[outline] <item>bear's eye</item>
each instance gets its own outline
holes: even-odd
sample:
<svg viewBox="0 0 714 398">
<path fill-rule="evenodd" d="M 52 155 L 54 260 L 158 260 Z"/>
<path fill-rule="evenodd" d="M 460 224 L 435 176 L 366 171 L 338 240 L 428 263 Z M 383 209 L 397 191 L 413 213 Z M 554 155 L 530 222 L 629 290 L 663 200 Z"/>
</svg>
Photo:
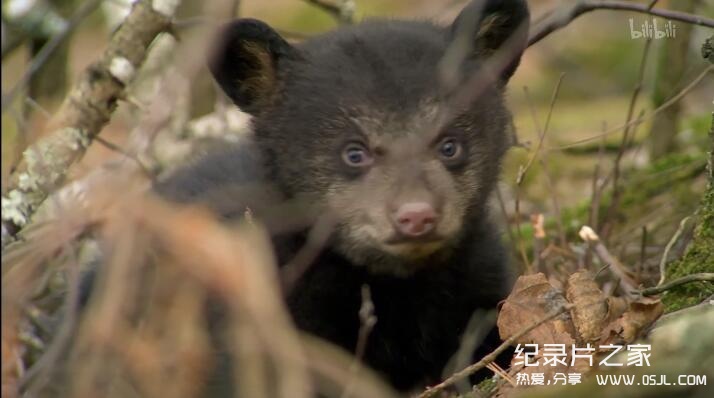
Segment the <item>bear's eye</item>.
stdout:
<svg viewBox="0 0 714 398">
<path fill-rule="evenodd" d="M 371 165 L 373 160 L 371 155 L 368 150 L 363 144 L 359 143 L 348 143 L 343 150 L 342 154 L 342 158 L 345 163 L 349 166 L 354 167 L 365 167 Z"/>
<path fill-rule="evenodd" d="M 461 143 L 452 138 L 445 138 L 439 145 L 438 149 L 441 157 L 446 160 L 452 160 L 457 158 L 461 155 L 463 151 Z"/>
</svg>

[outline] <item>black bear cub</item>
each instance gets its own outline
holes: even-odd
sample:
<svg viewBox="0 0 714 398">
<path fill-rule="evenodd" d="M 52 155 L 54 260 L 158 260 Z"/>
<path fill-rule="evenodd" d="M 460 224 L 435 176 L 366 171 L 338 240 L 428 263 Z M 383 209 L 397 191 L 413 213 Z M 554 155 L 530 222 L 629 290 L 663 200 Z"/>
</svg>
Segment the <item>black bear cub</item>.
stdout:
<svg viewBox="0 0 714 398">
<path fill-rule="evenodd" d="M 511 280 L 496 226 L 490 221 L 487 203 L 497 181 L 501 160 L 511 141 L 511 116 L 503 101 L 504 87 L 516 68 L 527 41 L 529 12 L 524 0 L 484 0 L 471 2 L 449 27 L 422 21 L 374 20 L 347 27 L 291 45 L 266 23 L 251 19 L 236 20 L 224 28 L 208 65 L 217 82 L 238 107 L 251 114 L 254 134 L 248 143 L 219 151 L 179 171 L 157 186 L 158 192 L 175 201 L 205 203 L 228 220 L 241 217 L 247 207 L 274 232 L 276 249 L 281 264 L 292 262 L 307 240 L 319 250 L 285 293 L 296 326 L 354 352 L 358 336 L 362 285 L 369 285 L 377 322 L 368 339 L 364 361 L 400 390 L 407 391 L 440 381 L 445 367 L 460 345 L 460 340 L 472 314 L 479 309 L 493 309 L 509 290 Z"/>
</svg>

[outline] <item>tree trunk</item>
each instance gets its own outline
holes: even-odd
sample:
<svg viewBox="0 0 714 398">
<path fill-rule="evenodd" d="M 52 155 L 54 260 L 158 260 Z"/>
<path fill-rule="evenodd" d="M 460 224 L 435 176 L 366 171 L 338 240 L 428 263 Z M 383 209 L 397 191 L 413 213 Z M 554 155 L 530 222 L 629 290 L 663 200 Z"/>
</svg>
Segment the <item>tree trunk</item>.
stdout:
<svg viewBox="0 0 714 398">
<path fill-rule="evenodd" d="M 686 76 L 688 54 L 692 25 L 676 23 L 676 36 L 672 38 L 665 38 L 660 40 L 660 45 L 657 63 L 657 68 L 653 92 L 653 107 L 658 107 L 667 101 L 681 89 Z M 681 106 L 678 101 L 660 113 L 653 119 L 650 131 L 648 143 L 651 159 L 656 159 L 675 150 Z M 670 8 L 681 12 L 693 13 L 699 4 L 701 0 L 670 0 Z"/>
</svg>

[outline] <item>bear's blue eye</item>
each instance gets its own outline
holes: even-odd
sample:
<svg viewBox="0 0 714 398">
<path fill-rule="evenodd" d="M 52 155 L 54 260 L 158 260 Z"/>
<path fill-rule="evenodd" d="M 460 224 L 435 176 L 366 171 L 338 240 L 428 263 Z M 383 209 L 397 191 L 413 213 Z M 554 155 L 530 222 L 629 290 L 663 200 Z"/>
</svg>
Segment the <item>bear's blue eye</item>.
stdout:
<svg viewBox="0 0 714 398">
<path fill-rule="evenodd" d="M 370 165 L 372 162 L 372 158 L 369 152 L 362 144 L 356 143 L 349 143 L 344 149 L 342 155 L 343 161 L 348 165 L 354 167 L 364 167 Z"/>
<path fill-rule="evenodd" d="M 460 155 L 462 151 L 461 144 L 457 142 L 453 139 L 450 138 L 445 140 L 440 144 L 439 151 L 442 157 L 446 159 L 451 159 L 455 158 Z"/>
</svg>

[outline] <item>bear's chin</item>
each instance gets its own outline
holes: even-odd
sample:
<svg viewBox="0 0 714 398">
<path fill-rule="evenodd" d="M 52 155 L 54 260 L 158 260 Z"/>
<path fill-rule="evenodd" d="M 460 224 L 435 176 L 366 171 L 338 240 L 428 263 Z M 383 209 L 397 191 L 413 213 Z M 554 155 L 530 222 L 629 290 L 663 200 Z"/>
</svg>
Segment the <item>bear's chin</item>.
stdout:
<svg viewBox="0 0 714 398">
<path fill-rule="evenodd" d="M 430 241 L 426 241 L 404 242 L 388 244 L 383 244 L 380 249 L 385 252 L 408 261 L 418 261 L 427 258 L 440 250 L 444 248 L 445 242 L 442 240 L 434 240 Z"/>
<path fill-rule="evenodd" d="M 368 246 L 362 244 L 353 246 L 348 244 L 337 244 L 337 252 L 347 259 L 352 265 L 365 268 L 371 273 L 379 275 L 390 275 L 400 277 L 407 277 L 422 269 L 436 267 L 450 255 L 452 246 L 447 240 L 435 240 L 426 242 L 407 242 L 395 244 L 382 243 Z"/>
</svg>

